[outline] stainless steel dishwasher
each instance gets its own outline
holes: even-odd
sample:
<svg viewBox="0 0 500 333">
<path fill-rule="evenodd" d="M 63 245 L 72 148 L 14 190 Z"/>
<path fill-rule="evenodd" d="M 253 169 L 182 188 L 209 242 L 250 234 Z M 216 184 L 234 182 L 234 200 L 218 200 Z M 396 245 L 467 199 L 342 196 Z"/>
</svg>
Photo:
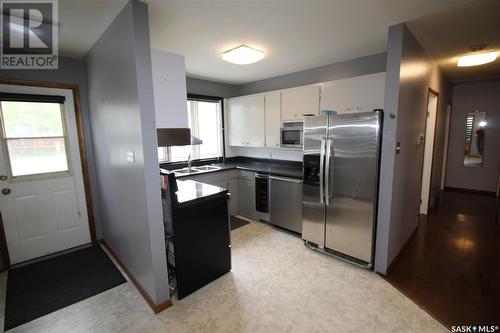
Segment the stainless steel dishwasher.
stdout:
<svg viewBox="0 0 500 333">
<path fill-rule="evenodd" d="M 271 193 L 270 214 L 270 219 L 272 224 L 298 233 L 302 233 L 302 180 L 293 178 L 274 176 L 269 176 Z"/>
</svg>

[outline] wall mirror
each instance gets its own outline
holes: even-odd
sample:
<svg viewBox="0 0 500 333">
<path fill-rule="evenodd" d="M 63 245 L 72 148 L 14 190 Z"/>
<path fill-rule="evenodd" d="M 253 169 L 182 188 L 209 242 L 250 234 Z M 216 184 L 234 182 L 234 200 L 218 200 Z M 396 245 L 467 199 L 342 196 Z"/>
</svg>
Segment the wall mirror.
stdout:
<svg viewBox="0 0 500 333">
<path fill-rule="evenodd" d="M 482 167 L 482 163 L 483 163 L 486 132 L 487 121 L 485 112 L 474 111 L 467 114 L 466 119 L 466 125 L 464 159 L 464 166 L 469 167 Z"/>
</svg>

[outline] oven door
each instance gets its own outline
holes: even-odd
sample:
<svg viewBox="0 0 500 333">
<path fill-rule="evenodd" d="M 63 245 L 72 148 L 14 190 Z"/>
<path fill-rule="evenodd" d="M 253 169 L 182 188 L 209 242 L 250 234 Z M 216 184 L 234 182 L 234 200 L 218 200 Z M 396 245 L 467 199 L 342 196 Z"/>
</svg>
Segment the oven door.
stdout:
<svg viewBox="0 0 500 333">
<path fill-rule="evenodd" d="M 281 147 L 290 148 L 301 148 L 302 146 L 302 129 L 281 129 Z"/>
</svg>

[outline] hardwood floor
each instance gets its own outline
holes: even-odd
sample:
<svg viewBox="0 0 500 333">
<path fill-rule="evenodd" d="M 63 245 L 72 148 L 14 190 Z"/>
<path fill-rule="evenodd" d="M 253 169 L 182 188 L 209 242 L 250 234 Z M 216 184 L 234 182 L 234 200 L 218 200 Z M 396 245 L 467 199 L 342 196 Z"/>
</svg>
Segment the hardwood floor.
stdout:
<svg viewBox="0 0 500 333">
<path fill-rule="evenodd" d="M 449 328 L 453 325 L 500 325 L 500 225 L 496 218 L 496 198 L 487 196 L 447 191 L 443 193 L 439 204 L 427 218 L 423 216 L 416 231 L 385 278 L 409 297 Z"/>
</svg>

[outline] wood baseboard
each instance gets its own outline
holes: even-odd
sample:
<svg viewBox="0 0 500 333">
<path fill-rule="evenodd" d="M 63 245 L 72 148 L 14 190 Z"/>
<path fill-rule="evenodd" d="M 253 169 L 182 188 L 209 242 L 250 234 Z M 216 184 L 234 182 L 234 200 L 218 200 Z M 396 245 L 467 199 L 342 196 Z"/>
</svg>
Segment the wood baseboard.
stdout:
<svg viewBox="0 0 500 333">
<path fill-rule="evenodd" d="M 496 197 L 496 193 L 492 191 L 486 191 L 470 189 L 459 188 L 451 187 L 445 187 L 444 190 L 447 191 L 459 192 L 466 193 L 481 195 L 490 196 Z"/>
<path fill-rule="evenodd" d="M 106 248 L 113 258 L 121 267 L 135 286 L 139 292 L 151 308 L 155 314 L 156 314 L 164 310 L 173 305 L 171 300 L 168 300 L 162 303 L 158 304 L 155 303 L 140 284 L 134 276 L 128 269 L 120 258 L 104 239 L 98 241 Z"/>
</svg>

